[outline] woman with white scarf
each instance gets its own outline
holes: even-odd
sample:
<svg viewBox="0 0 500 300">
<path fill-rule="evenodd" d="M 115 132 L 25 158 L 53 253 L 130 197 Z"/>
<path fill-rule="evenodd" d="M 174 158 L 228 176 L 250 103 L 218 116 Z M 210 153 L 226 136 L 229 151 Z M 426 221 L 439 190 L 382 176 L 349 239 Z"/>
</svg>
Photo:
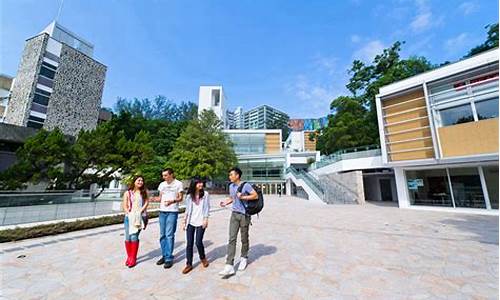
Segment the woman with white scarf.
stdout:
<svg viewBox="0 0 500 300">
<path fill-rule="evenodd" d="M 145 187 L 144 178 L 141 176 L 135 176 L 127 191 L 123 197 L 123 208 L 126 214 L 124 219 L 125 235 L 125 246 L 127 254 L 127 258 L 125 265 L 132 269 L 136 264 L 137 256 L 139 245 L 139 236 L 141 229 L 145 228 L 143 216 L 146 216 L 148 204 L 149 204 L 147 191 Z"/>
</svg>

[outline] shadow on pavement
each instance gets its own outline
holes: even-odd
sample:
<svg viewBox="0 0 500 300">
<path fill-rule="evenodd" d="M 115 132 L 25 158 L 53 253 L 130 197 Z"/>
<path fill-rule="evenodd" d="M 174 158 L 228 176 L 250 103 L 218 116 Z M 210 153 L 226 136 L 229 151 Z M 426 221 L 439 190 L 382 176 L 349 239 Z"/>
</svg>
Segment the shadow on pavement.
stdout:
<svg viewBox="0 0 500 300">
<path fill-rule="evenodd" d="M 481 243 L 491 244 L 498 245 L 499 243 L 499 220 L 498 216 L 488 216 L 468 215 L 459 216 L 439 221 L 443 224 L 455 226 L 459 230 L 473 234 L 472 239 Z"/>
</svg>

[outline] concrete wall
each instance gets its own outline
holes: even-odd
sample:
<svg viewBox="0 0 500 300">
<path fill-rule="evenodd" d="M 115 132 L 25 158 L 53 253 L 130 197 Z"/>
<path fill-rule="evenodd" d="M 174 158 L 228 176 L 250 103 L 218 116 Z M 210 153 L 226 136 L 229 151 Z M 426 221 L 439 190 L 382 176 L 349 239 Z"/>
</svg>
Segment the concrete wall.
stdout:
<svg viewBox="0 0 500 300">
<path fill-rule="evenodd" d="M 39 35 L 27 41 L 24 49 L 19 67 L 13 84 L 11 97 L 5 119 L 6 123 L 22 126 L 26 126 L 29 115 L 30 109 L 34 95 L 36 84 L 46 45 L 49 37 L 46 33 L 42 35 Z"/>
<path fill-rule="evenodd" d="M 336 173 L 319 176 L 318 178 L 322 185 L 325 193 L 325 199 L 328 204 L 364 204 L 365 202 L 362 171 L 351 171 L 353 172 L 341 173 Z"/>
<path fill-rule="evenodd" d="M 318 176 L 340 172 L 356 170 L 377 169 L 386 167 L 382 161 L 382 156 L 378 155 L 377 156 L 365 157 L 361 158 L 345 159 L 328 165 L 311 171 L 313 173 Z"/>
<path fill-rule="evenodd" d="M 100 109 L 106 71 L 106 67 L 91 58 L 72 48 L 63 44 L 61 51 L 60 61 L 54 80 L 54 86 L 47 111 L 47 118 L 44 124 L 44 128 L 51 130 L 58 126 L 65 134 L 76 135 L 81 129 L 88 130 L 95 128 L 97 124 Z"/>
</svg>

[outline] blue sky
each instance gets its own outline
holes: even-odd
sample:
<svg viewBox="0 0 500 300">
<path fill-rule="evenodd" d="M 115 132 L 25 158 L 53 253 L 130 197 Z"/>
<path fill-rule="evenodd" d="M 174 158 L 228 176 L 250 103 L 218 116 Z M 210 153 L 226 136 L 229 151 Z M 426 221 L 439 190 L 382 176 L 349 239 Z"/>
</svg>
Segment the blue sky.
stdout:
<svg viewBox="0 0 500 300">
<path fill-rule="evenodd" d="M 108 67 L 102 105 L 112 107 L 117 97 L 140 98 L 162 95 L 176 101 L 197 101 L 199 84 L 223 84 L 230 109 L 241 105 L 245 110 L 261 104 L 269 104 L 288 113 L 292 117 L 319 117 L 328 114 L 331 99 L 346 93 L 345 85 L 349 77 L 346 71 L 354 59 L 369 61 L 385 47 L 397 40 L 404 40 L 403 56 L 424 55 L 434 63 L 457 60 L 471 48 L 483 42 L 486 37 L 485 25 L 498 21 L 498 1 L 454 0 L 446 1 L 407 0 L 372 1 L 367 0 L 325 1 L 279 0 L 246 1 L 101 0 L 65 0 L 59 20 L 61 24 L 95 45 L 94 57 Z M 15 76 L 25 40 L 38 33 L 56 17 L 60 0 L 0 0 L 0 72 Z"/>
</svg>

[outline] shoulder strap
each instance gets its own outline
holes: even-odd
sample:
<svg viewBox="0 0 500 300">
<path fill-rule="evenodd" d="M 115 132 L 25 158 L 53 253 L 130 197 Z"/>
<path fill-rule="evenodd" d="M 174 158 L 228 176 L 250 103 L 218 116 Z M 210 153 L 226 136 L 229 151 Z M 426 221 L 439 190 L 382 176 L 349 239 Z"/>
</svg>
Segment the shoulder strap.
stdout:
<svg viewBox="0 0 500 300">
<path fill-rule="evenodd" d="M 132 190 L 128 190 L 129 198 L 128 196 L 129 200 L 129 212 L 131 212 L 133 203 L 132 199 L 133 195 L 131 191 Z"/>
<path fill-rule="evenodd" d="M 237 190 L 237 192 L 241 193 L 243 188 L 246 183 L 247 182 L 242 182 L 239 186 Z"/>
</svg>

